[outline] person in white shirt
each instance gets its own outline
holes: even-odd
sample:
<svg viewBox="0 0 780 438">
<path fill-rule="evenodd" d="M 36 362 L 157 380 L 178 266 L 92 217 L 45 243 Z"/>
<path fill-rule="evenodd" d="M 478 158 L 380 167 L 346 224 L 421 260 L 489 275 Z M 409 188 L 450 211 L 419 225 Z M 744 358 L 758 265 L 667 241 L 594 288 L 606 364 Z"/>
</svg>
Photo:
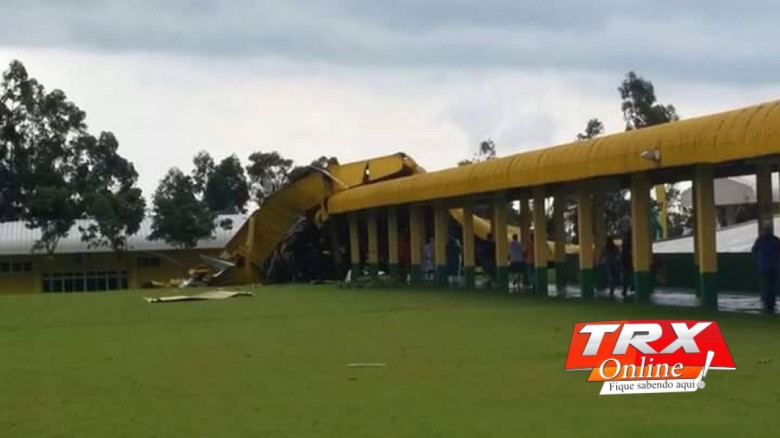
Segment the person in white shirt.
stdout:
<svg viewBox="0 0 780 438">
<path fill-rule="evenodd" d="M 512 285 L 514 289 L 519 292 L 521 289 L 521 277 L 524 271 L 523 244 L 518 239 L 518 234 L 513 234 L 512 239 L 508 245 L 510 262 L 509 269 L 512 276 Z"/>
</svg>

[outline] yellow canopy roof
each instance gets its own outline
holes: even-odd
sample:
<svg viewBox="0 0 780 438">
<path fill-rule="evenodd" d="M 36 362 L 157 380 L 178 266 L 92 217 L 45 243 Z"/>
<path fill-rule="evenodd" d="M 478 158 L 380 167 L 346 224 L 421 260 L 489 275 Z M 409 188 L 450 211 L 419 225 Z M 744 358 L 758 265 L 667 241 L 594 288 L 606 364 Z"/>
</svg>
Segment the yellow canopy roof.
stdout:
<svg viewBox="0 0 780 438">
<path fill-rule="evenodd" d="M 722 113 L 680 121 L 580 142 L 575 142 L 509 156 L 475 164 L 360 186 L 334 194 L 328 201 L 328 212 L 334 214 L 382 206 L 425 201 L 514 188 L 520 188 L 657 169 L 707 163 L 720 163 L 780 153 L 780 100 Z M 655 161 L 641 156 L 644 151 L 657 151 L 659 159 Z"/>
</svg>

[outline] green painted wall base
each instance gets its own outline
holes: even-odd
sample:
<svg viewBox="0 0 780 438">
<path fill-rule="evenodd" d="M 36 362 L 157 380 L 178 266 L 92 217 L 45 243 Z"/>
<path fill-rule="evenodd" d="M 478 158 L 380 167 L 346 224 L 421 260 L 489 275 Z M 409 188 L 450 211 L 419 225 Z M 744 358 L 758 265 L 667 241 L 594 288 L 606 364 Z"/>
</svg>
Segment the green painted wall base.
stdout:
<svg viewBox="0 0 780 438">
<path fill-rule="evenodd" d="M 422 270 L 422 266 L 418 264 L 412 264 L 411 269 L 411 283 L 417 285 L 423 284 L 424 280 L 424 276 Z"/>
<path fill-rule="evenodd" d="M 590 268 L 583 268 L 580 273 L 581 279 L 581 295 L 583 299 L 593 299 L 595 295 L 595 274 L 594 269 Z"/>
<path fill-rule="evenodd" d="M 370 263 L 366 266 L 368 266 L 369 275 L 374 278 L 377 278 L 379 269 L 378 264 L 374 263 Z"/>
<path fill-rule="evenodd" d="M 594 288 L 597 290 L 605 290 L 608 286 L 608 282 L 606 266 L 603 264 L 599 264 L 593 269 L 594 273 Z"/>
<path fill-rule="evenodd" d="M 635 271 L 635 285 L 636 291 L 637 301 L 642 303 L 646 303 L 650 302 L 650 296 L 652 292 L 652 282 L 651 273 L 648 271 Z"/>
<path fill-rule="evenodd" d="M 696 297 L 701 297 L 701 292 L 700 288 L 701 286 L 701 281 L 702 280 L 698 279 L 694 283 L 694 289 Z M 700 272 L 699 267 L 698 265 L 694 263 L 694 265 L 693 272 L 698 273 Z"/>
<path fill-rule="evenodd" d="M 508 292 L 509 283 L 508 266 L 498 266 L 496 274 L 496 281 L 494 287 L 498 289 L 501 292 Z"/>
<path fill-rule="evenodd" d="M 559 290 L 565 290 L 567 283 L 567 278 L 566 261 L 560 261 L 555 263 L 555 267 L 556 289 Z"/>
<path fill-rule="evenodd" d="M 403 280 L 400 276 L 400 268 L 398 264 L 389 264 L 388 267 L 388 272 L 392 280 L 397 282 L 399 281 L 403 281 Z"/>
<path fill-rule="evenodd" d="M 698 290 L 701 297 L 702 305 L 704 308 L 712 310 L 717 310 L 718 305 L 717 300 L 718 291 L 717 290 L 717 272 L 711 273 L 700 273 L 699 284 Z"/>
<path fill-rule="evenodd" d="M 535 284 L 535 288 L 534 293 L 538 295 L 545 296 L 548 294 L 548 280 L 547 267 L 543 267 L 537 266 L 534 271 Z"/>
<path fill-rule="evenodd" d="M 351 274 L 353 278 L 358 277 L 361 275 L 361 268 L 360 264 L 356 263 L 352 263 L 354 264 L 351 264 Z"/>
<path fill-rule="evenodd" d="M 443 265 L 437 265 L 435 272 L 435 285 L 442 287 L 446 287 L 448 284 L 447 271 L 447 267 Z"/>
<path fill-rule="evenodd" d="M 476 288 L 476 282 L 475 267 L 471 266 L 464 267 L 465 287 L 469 289 L 473 289 Z"/>
</svg>

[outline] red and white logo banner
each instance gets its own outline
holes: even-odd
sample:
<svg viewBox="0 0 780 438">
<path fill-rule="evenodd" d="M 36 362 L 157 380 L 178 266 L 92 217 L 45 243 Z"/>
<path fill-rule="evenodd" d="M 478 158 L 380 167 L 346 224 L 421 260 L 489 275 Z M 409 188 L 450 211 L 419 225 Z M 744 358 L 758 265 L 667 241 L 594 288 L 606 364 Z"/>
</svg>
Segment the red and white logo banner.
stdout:
<svg viewBox="0 0 780 438">
<path fill-rule="evenodd" d="M 709 370 L 735 370 L 736 366 L 717 323 L 713 321 L 669 320 L 636 320 L 632 321 L 612 321 L 577 323 L 574 328 L 565 367 L 565 371 L 590 371 L 588 382 L 603 382 L 601 395 L 673 392 L 694 392 L 705 387 L 703 379 Z"/>
</svg>

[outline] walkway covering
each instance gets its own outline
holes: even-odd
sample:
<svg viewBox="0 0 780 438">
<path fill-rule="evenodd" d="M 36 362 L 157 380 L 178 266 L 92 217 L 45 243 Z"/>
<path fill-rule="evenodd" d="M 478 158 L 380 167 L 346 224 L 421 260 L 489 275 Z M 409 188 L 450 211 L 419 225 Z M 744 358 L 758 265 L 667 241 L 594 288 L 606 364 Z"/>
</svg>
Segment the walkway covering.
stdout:
<svg viewBox="0 0 780 438">
<path fill-rule="evenodd" d="M 433 200 L 495 191 L 624 174 L 649 170 L 709 163 L 722 163 L 780 153 L 780 100 L 741 109 L 642 129 L 513 155 L 485 162 L 356 187 L 333 195 L 328 202 L 329 213 L 335 214 L 375 207 Z M 642 153 L 655 151 L 659 157 L 657 161 L 642 157 Z"/>
</svg>

